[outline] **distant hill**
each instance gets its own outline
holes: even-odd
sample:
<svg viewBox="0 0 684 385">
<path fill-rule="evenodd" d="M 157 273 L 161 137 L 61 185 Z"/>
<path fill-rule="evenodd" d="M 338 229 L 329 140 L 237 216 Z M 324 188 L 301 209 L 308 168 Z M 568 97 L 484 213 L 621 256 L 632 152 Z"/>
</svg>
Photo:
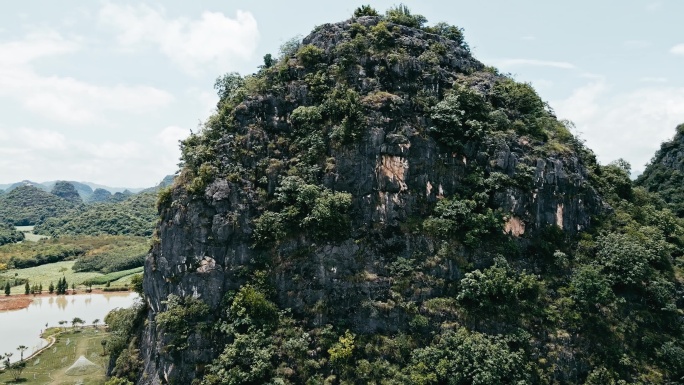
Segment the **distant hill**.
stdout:
<svg viewBox="0 0 684 385">
<path fill-rule="evenodd" d="M 83 200 L 85 200 L 97 189 L 103 189 L 113 194 L 119 192 L 123 192 L 127 190 L 132 193 L 137 193 L 142 191 L 146 188 L 116 187 L 114 187 L 88 182 L 66 181 L 74 185 L 74 186 Z M 57 181 L 35 182 L 28 180 L 24 180 L 24 181 L 6 184 L 0 184 L 0 190 L 5 190 L 7 192 L 20 186 L 31 185 L 48 192 L 51 191 Z"/>
<path fill-rule="evenodd" d="M 72 183 L 64 181 L 57 181 L 51 190 L 51 194 L 55 195 L 73 203 L 78 204 L 83 203 L 81 196 L 74 185 Z"/>
<path fill-rule="evenodd" d="M 176 176 L 174 175 L 167 175 L 158 185 L 144 190 L 141 192 L 157 192 L 162 188 L 168 187 L 168 186 L 172 185 L 174 181 Z"/>
<path fill-rule="evenodd" d="M 111 192 L 105 189 L 100 188 L 96 188 L 93 193 L 89 198 L 88 197 L 87 203 L 102 203 L 107 202 L 111 200 L 112 196 Z"/>
<path fill-rule="evenodd" d="M 130 187 L 113 187 L 105 185 L 98 184 L 90 182 L 81 182 L 85 184 L 86 184 L 92 188 L 93 189 L 101 188 L 111 192 L 111 193 L 122 192 L 126 191 L 127 190 L 133 193 L 137 193 L 142 191 L 145 187 L 138 187 L 134 188 Z"/>
<path fill-rule="evenodd" d="M 72 185 L 78 193 L 82 201 L 87 200 L 93 193 L 93 189 L 88 184 L 80 182 L 72 181 L 53 181 L 49 182 L 44 182 L 40 184 L 45 186 L 48 191 L 52 191 L 57 184 L 64 183 L 68 183 Z"/>
<path fill-rule="evenodd" d="M 100 235 L 104 234 L 119 235 L 151 236 L 157 219 L 157 213 L 155 208 L 156 198 L 156 193 L 148 192 L 132 195 L 117 193 L 112 195 L 109 202 L 95 203 L 85 206 L 83 210 L 76 210 L 68 212 L 61 216 L 48 219 L 42 224 L 36 226 L 35 233 L 52 236 L 75 235 Z M 116 199 L 121 199 L 120 203 L 112 201 Z"/>
<path fill-rule="evenodd" d="M 23 181 L 7 184 L 0 184 L 0 189 L 2 189 L 6 191 L 4 192 L 8 192 L 18 187 L 23 186 L 34 186 L 41 189 L 45 191 L 49 191 L 49 188 L 40 183 L 31 181 L 29 180 L 23 180 Z"/>
<path fill-rule="evenodd" d="M 78 205 L 31 185 L 23 185 L 12 189 L 8 192 L 0 197 L 0 217 L 5 218 L 7 222 L 11 223 L 17 226 L 30 225 L 35 225 L 49 218 L 54 217 L 61 216 L 76 208 Z"/>
</svg>

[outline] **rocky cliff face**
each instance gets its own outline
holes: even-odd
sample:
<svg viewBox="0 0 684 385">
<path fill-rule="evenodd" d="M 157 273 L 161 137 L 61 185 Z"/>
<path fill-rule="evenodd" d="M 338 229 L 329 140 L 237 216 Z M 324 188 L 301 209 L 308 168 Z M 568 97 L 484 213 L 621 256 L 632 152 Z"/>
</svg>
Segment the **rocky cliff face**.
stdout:
<svg viewBox="0 0 684 385">
<path fill-rule="evenodd" d="M 358 334 L 403 331 L 414 313 L 406 305 L 442 295 L 460 279 L 467 268 L 490 265 L 493 255 L 529 245 L 530 236 L 553 228 L 572 235 L 587 228 L 604 206 L 589 182 L 587 159 L 559 122 L 546 110 L 525 111 L 526 104 L 514 97 L 528 89 L 496 73 L 472 57 L 466 47 L 452 36 L 381 21 L 379 17 L 363 17 L 336 24 L 323 25 L 303 40 L 301 49 L 247 81 L 238 101 L 223 100 L 216 117 L 209 120 L 205 134 L 186 142 L 186 168 L 173 189 L 161 198 L 158 240 L 146 261 L 144 288 L 150 311 L 141 346 L 146 369 L 142 384 L 188 383 L 221 351 L 214 338 L 205 332 L 190 332 L 187 350 L 169 352 L 166 348 L 174 333 L 157 326 L 156 316 L 166 310 L 168 295 L 197 298 L 208 305 L 212 314 L 220 314 L 225 293 L 240 288 L 254 271 L 265 271 L 276 304 L 310 325 L 339 324 Z M 396 261 L 421 263 L 423 278 L 408 289 L 396 288 Z M 445 211 L 434 211 L 438 201 L 467 202 L 462 223 Z M 314 185 L 311 201 L 288 201 L 289 182 L 300 195 Z M 329 220 L 341 219 L 329 232 L 317 215 L 325 208 L 332 210 Z M 475 214 L 491 219 L 495 230 L 467 222 Z M 351 197 L 345 207 L 324 204 L 327 197 Z M 457 223 L 448 237 L 439 230 L 440 223 Z M 438 114 L 450 109 L 458 111 L 450 118 Z M 536 261 L 520 259 L 521 265 L 534 266 Z M 536 124 L 536 130 L 520 128 Z"/>
</svg>

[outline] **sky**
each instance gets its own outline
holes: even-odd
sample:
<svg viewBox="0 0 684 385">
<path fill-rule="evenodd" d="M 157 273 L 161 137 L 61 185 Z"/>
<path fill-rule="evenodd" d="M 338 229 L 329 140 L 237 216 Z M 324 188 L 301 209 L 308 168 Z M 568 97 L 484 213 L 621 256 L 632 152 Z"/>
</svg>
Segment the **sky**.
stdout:
<svg viewBox="0 0 684 385">
<path fill-rule="evenodd" d="M 38 182 L 53 180 L 87 181 L 111 186 L 146 187 L 157 184 L 164 176 L 178 171 L 179 153 L 178 141 L 199 128 L 215 108 L 217 97 L 212 85 L 219 75 L 234 71 L 246 75 L 256 71 L 266 53 L 277 55 L 279 46 L 293 37 L 307 35 L 316 25 L 348 19 L 358 5 L 369 4 L 382 13 L 398 1 L 371 1 L 352 3 L 301 0 L 277 1 L 180 1 L 115 1 L 35 0 L 4 3 L 0 18 L 0 184 L 28 179 Z M 642 171 L 662 141 L 672 138 L 677 125 L 684 122 L 684 9 L 684 0 L 619 0 L 555 2 L 495 0 L 481 1 L 405 0 L 412 12 L 426 16 L 429 25 L 443 21 L 463 28 L 473 56 L 522 82 L 530 82 L 560 118 L 572 121 L 578 134 L 604 165 L 621 157 L 631 163 L 634 176 Z"/>
</svg>

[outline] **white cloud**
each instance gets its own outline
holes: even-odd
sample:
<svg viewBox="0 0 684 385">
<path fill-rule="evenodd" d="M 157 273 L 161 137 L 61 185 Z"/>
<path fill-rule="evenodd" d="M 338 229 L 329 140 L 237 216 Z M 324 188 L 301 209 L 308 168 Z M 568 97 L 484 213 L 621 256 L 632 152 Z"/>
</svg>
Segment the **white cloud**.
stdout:
<svg viewBox="0 0 684 385">
<path fill-rule="evenodd" d="M 653 83 L 663 83 L 667 82 L 667 78 L 661 77 L 643 77 L 639 79 L 640 82 Z"/>
<path fill-rule="evenodd" d="M 0 43 L 0 96 L 8 97 L 19 101 L 23 107 L 32 112 L 51 118 L 70 123 L 89 123 L 107 121 L 102 115 L 106 112 L 123 112 L 142 113 L 165 106 L 173 101 L 173 96 L 165 91 L 147 86 L 103 86 L 95 85 L 67 77 L 41 75 L 32 69 L 32 64 L 42 58 L 71 53 L 82 48 L 78 40 L 69 40 L 54 32 L 30 33 L 21 40 Z"/>
<path fill-rule="evenodd" d="M 553 87 L 555 83 L 553 81 L 545 79 L 535 79 L 537 80 L 532 80 L 531 82 L 535 89 L 540 90 L 549 89 Z"/>
<path fill-rule="evenodd" d="M 141 143 L 136 141 L 127 140 L 122 142 L 109 141 L 105 141 L 101 143 L 96 143 L 77 141 L 74 144 L 75 147 L 89 154 L 91 158 L 110 161 L 115 160 L 132 161 L 145 159 L 147 150 L 145 146 Z"/>
<path fill-rule="evenodd" d="M 177 140 L 187 135 L 189 131 L 172 125 L 154 134 L 143 135 L 132 139 L 126 136 L 104 138 L 78 138 L 65 135 L 53 130 L 21 127 L 17 128 L 0 127 L 0 168 L 2 172 L 2 182 L 12 182 L 25 179 L 40 181 L 60 179 L 69 180 L 82 180 L 114 186 L 139 187 L 149 187 L 166 175 L 174 172 L 178 162 L 179 150 Z"/>
<path fill-rule="evenodd" d="M 35 31 L 30 33 L 21 40 L 0 43 L 0 68 L 18 65 L 23 65 L 42 57 L 75 52 L 81 48 L 79 42 L 65 39 L 60 35 L 53 31 Z"/>
<path fill-rule="evenodd" d="M 20 135 L 17 138 L 22 144 L 26 148 L 38 150 L 58 150 L 66 148 L 65 137 L 59 132 L 48 130 L 39 130 L 28 128 L 23 128 L 19 130 Z"/>
<path fill-rule="evenodd" d="M 651 46 L 651 42 L 644 40 L 629 40 L 623 42 L 623 46 L 630 49 L 642 49 Z"/>
<path fill-rule="evenodd" d="M 659 10 L 662 9 L 663 4 L 659 1 L 654 1 L 656 2 L 650 2 L 650 3 L 646 5 L 646 10 L 651 11 L 649 12 L 654 12 Z"/>
<path fill-rule="evenodd" d="M 219 98 L 216 92 L 198 88 L 193 87 L 188 89 L 185 94 L 188 99 L 193 101 L 197 103 L 199 113 L 198 114 L 203 120 L 216 112 L 216 108 Z"/>
<path fill-rule="evenodd" d="M 135 49 L 150 44 L 156 45 L 160 51 L 189 73 L 197 73 L 207 66 L 212 70 L 230 68 L 237 63 L 249 60 L 254 53 L 259 37 L 257 23 L 251 13 L 238 10 L 235 18 L 230 18 L 219 12 L 204 12 L 199 19 L 171 18 L 166 15 L 164 8 L 153 8 L 143 4 L 135 6 L 106 3 L 100 11 L 100 21 L 117 29 L 119 33 L 118 40 L 121 46 L 128 49 Z"/>
<path fill-rule="evenodd" d="M 190 133 L 189 129 L 184 129 L 180 127 L 174 126 L 168 126 L 161 131 L 156 137 L 159 142 L 166 148 L 170 150 L 175 150 L 179 148 L 179 141 L 188 137 Z"/>
<path fill-rule="evenodd" d="M 557 61 L 553 61 L 530 59 L 514 59 L 510 58 L 508 59 L 494 60 L 495 65 L 499 67 L 506 68 L 521 66 L 551 67 L 561 69 L 573 69 L 576 67 L 574 65 L 568 62 Z"/>
<path fill-rule="evenodd" d="M 636 173 L 643 171 L 644 166 L 651 158 L 662 142 L 672 137 L 676 126 L 684 120 L 684 88 L 667 87 L 663 86 L 642 88 L 619 94 L 611 94 L 609 85 L 603 80 L 595 79 L 574 91 L 572 95 L 566 99 L 550 103 L 559 117 L 573 121 L 587 143 L 588 147 L 595 151 L 599 160 L 604 164 L 622 157 L 629 161 Z"/>
<path fill-rule="evenodd" d="M 554 103 L 555 110 L 558 115 L 562 117 L 573 121 L 577 123 L 582 122 L 589 121 L 599 113 L 598 102 L 599 97 L 606 92 L 607 86 L 603 80 L 596 80 L 591 83 L 576 89 L 568 98 L 558 103 Z"/>
<path fill-rule="evenodd" d="M 678 44 L 672 47 L 669 52 L 676 55 L 684 55 L 684 43 L 680 44 Z"/>
</svg>

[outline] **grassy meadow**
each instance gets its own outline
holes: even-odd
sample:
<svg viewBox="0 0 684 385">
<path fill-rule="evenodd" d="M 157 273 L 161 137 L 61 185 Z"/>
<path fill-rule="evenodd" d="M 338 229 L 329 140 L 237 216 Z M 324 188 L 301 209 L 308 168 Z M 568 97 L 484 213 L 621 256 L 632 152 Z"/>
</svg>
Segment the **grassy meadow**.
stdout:
<svg viewBox="0 0 684 385">
<path fill-rule="evenodd" d="M 27 360 L 27 365 L 21 376 L 21 382 L 15 382 L 9 373 L 0 373 L 0 384 L 10 384 L 19 383 L 31 385 L 81 384 L 86 385 L 102 385 L 106 382 L 105 370 L 109 357 L 103 354 L 103 349 L 101 343 L 102 339 L 107 339 L 108 333 L 102 328 L 85 327 L 81 329 L 77 328 L 69 328 L 62 332 L 60 328 L 52 328 L 45 331 L 44 338 L 51 336 L 56 339 L 55 343 L 41 353 Z M 96 365 L 85 374 L 75 374 L 67 370 L 82 356 Z"/>
<path fill-rule="evenodd" d="M 77 262 L 73 260 L 53 263 L 24 269 L 10 269 L 0 273 L 0 281 L 11 280 L 15 278 L 20 279 L 24 278 L 29 280 L 30 285 L 37 284 L 43 284 L 43 293 L 47 293 L 50 282 L 56 285 L 59 278 L 65 277 L 71 289 L 72 282 L 76 284 L 77 293 L 85 290 L 84 282 L 93 280 L 92 281 L 98 282 L 93 284 L 93 288 L 102 288 L 109 280 L 111 287 L 122 287 L 130 282 L 132 275 L 142 272 L 143 267 L 113 273 L 105 274 L 97 272 L 76 272 L 72 270 L 72 266 Z M 12 287 L 11 294 L 24 294 L 25 289 L 23 284 L 21 285 Z"/>
</svg>

